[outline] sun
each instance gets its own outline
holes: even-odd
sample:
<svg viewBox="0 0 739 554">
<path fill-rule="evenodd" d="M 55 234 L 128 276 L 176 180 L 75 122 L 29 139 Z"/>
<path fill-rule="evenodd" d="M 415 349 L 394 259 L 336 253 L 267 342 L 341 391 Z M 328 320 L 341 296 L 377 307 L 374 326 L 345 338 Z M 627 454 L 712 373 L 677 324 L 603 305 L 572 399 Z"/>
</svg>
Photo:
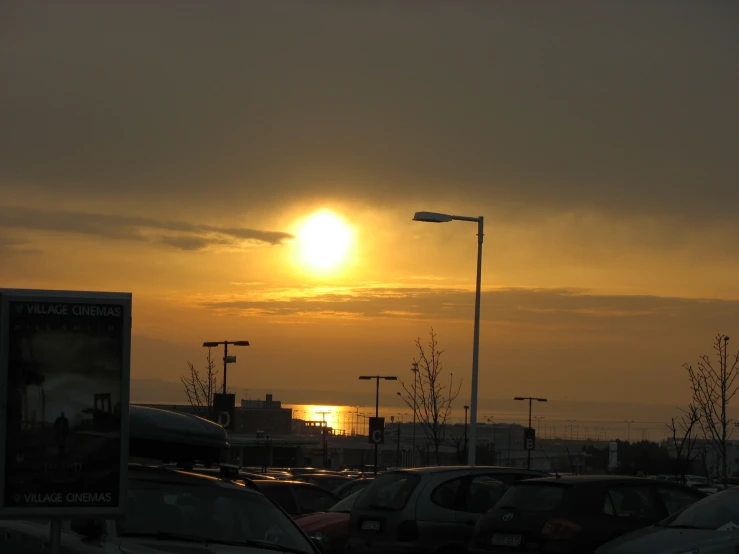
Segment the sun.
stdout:
<svg viewBox="0 0 739 554">
<path fill-rule="evenodd" d="M 297 241 L 298 251 L 302 262 L 309 267 L 316 270 L 322 270 L 333 269 L 346 260 L 351 246 L 353 237 L 352 229 L 341 218 L 331 211 L 319 211 L 308 217 L 303 224 L 297 234 Z"/>
</svg>

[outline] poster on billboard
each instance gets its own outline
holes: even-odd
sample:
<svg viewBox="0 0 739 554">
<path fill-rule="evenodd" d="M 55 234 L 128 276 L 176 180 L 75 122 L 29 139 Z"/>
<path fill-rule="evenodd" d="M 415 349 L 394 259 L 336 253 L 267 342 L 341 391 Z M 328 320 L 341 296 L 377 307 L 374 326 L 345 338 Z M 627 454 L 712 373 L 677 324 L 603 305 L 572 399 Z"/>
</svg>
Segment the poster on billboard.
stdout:
<svg viewBox="0 0 739 554">
<path fill-rule="evenodd" d="M 0 518 L 37 518 L 114 516 L 123 513 L 127 478 L 131 316 L 131 294 L 0 289 L 0 443 L 4 446 L 0 460 Z"/>
</svg>

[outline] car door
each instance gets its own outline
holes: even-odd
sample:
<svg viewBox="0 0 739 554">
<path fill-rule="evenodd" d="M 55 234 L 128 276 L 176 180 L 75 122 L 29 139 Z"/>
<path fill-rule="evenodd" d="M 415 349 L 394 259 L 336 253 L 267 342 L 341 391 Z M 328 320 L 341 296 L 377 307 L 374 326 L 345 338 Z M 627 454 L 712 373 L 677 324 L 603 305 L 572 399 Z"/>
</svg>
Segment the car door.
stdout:
<svg viewBox="0 0 739 554">
<path fill-rule="evenodd" d="M 602 530 L 608 536 L 608 540 L 616 537 L 652 525 L 667 516 L 654 494 L 651 486 L 640 483 L 638 484 L 614 484 L 607 487 L 603 505 L 603 512 L 606 516 Z"/>
<path fill-rule="evenodd" d="M 457 505 L 457 517 L 458 527 L 457 532 L 460 536 L 460 541 L 467 545 L 472 538 L 476 524 L 482 515 L 490 510 L 503 495 L 507 489 L 516 479 L 512 474 L 503 476 L 498 474 L 474 474 L 464 480 L 460 500 Z M 500 477 L 505 477 L 509 483 L 504 482 Z"/>
</svg>

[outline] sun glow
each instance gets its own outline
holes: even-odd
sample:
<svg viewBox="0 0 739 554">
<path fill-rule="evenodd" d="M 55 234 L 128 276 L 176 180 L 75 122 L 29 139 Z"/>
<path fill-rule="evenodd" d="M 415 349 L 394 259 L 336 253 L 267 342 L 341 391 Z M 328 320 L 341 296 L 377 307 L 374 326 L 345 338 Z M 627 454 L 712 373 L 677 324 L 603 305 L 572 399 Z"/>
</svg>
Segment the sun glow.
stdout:
<svg viewBox="0 0 739 554">
<path fill-rule="evenodd" d="M 346 260 L 353 240 L 352 230 L 339 216 L 329 211 L 319 211 L 308 217 L 303 224 L 297 234 L 297 242 L 298 250 L 302 263 L 315 270 L 324 270 L 333 269 Z"/>
</svg>

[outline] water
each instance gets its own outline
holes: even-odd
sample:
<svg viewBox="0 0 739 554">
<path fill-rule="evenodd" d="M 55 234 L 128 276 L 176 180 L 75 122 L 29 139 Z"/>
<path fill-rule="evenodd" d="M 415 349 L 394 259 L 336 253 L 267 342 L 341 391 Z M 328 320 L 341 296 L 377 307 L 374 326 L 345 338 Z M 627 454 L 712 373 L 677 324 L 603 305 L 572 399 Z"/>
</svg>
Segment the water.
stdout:
<svg viewBox="0 0 739 554">
<path fill-rule="evenodd" d="M 667 438 L 669 432 L 664 423 L 653 421 L 634 421 L 629 423 L 623 420 L 563 417 L 549 414 L 543 410 L 539 410 L 540 416 L 534 416 L 532 423 L 539 437 L 555 439 L 628 440 L 634 441 L 641 440 L 661 441 Z M 293 418 L 309 421 L 325 421 L 327 425 L 340 433 L 366 435 L 368 431 L 368 417 L 375 417 L 375 406 L 320 405 L 300 404 L 283 404 L 284 408 L 293 409 Z M 528 425 L 528 411 L 498 411 L 493 415 L 480 411 L 478 418 L 478 424 L 511 423 Z M 384 418 L 388 424 L 391 420 L 410 423 L 413 419 L 412 409 L 384 408 L 380 407 L 379 416 Z M 463 424 L 465 420 L 465 413 L 463 409 L 454 409 L 449 420 L 450 424 Z"/>
</svg>

